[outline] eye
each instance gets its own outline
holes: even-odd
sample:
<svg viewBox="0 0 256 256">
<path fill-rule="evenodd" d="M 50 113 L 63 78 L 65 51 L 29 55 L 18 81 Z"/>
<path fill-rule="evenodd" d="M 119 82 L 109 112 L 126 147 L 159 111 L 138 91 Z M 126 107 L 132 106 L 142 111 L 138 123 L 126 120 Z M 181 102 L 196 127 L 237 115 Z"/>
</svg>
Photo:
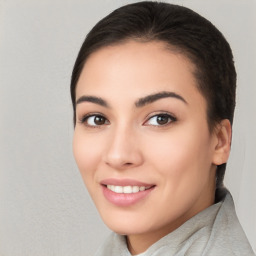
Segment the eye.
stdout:
<svg viewBox="0 0 256 256">
<path fill-rule="evenodd" d="M 158 126 L 163 126 L 167 125 L 172 122 L 176 121 L 177 119 L 169 114 L 159 114 L 155 115 L 150 118 L 146 121 L 145 125 Z"/>
<path fill-rule="evenodd" d="M 94 127 L 101 126 L 109 124 L 109 122 L 105 117 L 101 115 L 99 115 L 93 114 L 95 115 L 90 114 L 92 115 L 88 115 L 82 118 L 82 120 L 80 120 L 80 122 L 85 124 L 86 126 L 90 126 Z"/>
</svg>

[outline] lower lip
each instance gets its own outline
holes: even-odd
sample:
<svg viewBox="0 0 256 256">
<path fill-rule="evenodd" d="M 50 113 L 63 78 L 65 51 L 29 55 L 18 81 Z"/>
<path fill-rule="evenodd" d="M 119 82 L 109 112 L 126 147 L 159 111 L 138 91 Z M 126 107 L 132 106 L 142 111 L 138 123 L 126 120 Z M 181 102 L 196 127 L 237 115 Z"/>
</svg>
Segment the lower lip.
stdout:
<svg viewBox="0 0 256 256">
<path fill-rule="evenodd" d="M 106 199 L 113 204 L 117 206 L 130 206 L 137 203 L 145 198 L 151 193 L 154 188 L 155 187 L 150 188 L 146 190 L 135 193 L 128 193 L 130 194 L 122 193 L 116 193 L 110 190 L 105 186 L 101 186 L 103 187 L 103 193 Z"/>
</svg>

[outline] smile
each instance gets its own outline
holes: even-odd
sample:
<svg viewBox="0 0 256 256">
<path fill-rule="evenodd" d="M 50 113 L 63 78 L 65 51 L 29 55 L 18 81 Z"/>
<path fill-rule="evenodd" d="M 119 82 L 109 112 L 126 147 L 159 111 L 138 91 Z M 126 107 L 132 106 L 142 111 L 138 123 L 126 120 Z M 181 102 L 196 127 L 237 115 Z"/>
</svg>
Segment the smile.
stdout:
<svg viewBox="0 0 256 256">
<path fill-rule="evenodd" d="M 134 205 L 146 199 L 151 193 L 155 188 L 156 186 L 152 184 L 149 184 L 133 180 L 127 179 L 120 180 L 112 179 L 108 179 L 101 182 L 102 191 L 104 196 L 107 201 L 119 207 L 126 207 Z"/>
<path fill-rule="evenodd" d="M 123 194 L 121 193 L 128 194 L 137 193 L 141 191 L 144 191 L 150 188 L 150 186 L 147 187 L 143 186 L 119 186 L 111 185 L 107 185 L 107 188 L 112 191 L 119 194 Z"/>
</svg>

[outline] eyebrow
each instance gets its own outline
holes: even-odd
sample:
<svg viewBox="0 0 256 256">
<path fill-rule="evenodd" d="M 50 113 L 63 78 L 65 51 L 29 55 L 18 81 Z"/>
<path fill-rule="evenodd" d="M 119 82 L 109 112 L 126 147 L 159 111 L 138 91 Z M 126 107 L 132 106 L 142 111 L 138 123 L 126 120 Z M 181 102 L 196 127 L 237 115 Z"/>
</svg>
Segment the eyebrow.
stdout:
<svg viewBox="0 0 256 256">
<path fill-rule="evenodd" d="M 174 98 L 180 100 L 186 104 L 188 104 L 186 100 L 181 96 L 178 94 L 174 92 L 170 92 L 164 91 L 162 92 L 161 92 L 149 95 L 145 97 L 141 98 L 135 103 L 136 107 L 142 107 L 146 105 L 154 102 L 158 100 L 163 98 L 167 98 L 169 97 Z"/>
<path fill-rule="evenodd" d="M 135 106 L 138 107 L 142 107 L 146 105 L 154 102 L 163 98 L 167 98 L 169 97 L 174 98 L 180 100 L 186 104 L 188 104 L 186 100 L 181 96 L 178 94 L 174 92 L 170 92 L 165 91 L 161 92 L 149 95 L 139 99 L 135 102 Z M 99 97 L 93 96 L 84 96 L 86 95 L 82 96 L 76 101 L 76 105 L 77 105 L 84 102 L 89 102 L 97 104 L 101 106 L 109 108 L 110 107 L 108 103 L 103 99 Z"/>
<path fill-rule="evenodd" d="M 102 106 L 105 107 L 109 108 L 109 106 L 106 101 L 101 98 L 93 96 L 82 96 L 76 101 L 76 105 L 77 105 L 83 102 L 89 102 L 97 104 Z"/>
</svg>

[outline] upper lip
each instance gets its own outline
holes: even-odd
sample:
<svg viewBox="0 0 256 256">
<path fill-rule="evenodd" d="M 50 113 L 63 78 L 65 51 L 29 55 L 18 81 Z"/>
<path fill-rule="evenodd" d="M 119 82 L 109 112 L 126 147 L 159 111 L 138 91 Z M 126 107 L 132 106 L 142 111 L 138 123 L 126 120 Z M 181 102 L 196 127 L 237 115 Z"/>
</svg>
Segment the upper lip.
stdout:
<svg viewBox="0 0 256 256">
<path fill-rule="evenodd" d="M 107 178 L 109 179 L 105 179 L 100 182 L 101 185 L 107 185 L 124 186 L 140 186 L 151 187 L 155 185 L 153 184 L 147 183 L 136 180 L 130 179 L 123 179 Z"/>
</svg>

